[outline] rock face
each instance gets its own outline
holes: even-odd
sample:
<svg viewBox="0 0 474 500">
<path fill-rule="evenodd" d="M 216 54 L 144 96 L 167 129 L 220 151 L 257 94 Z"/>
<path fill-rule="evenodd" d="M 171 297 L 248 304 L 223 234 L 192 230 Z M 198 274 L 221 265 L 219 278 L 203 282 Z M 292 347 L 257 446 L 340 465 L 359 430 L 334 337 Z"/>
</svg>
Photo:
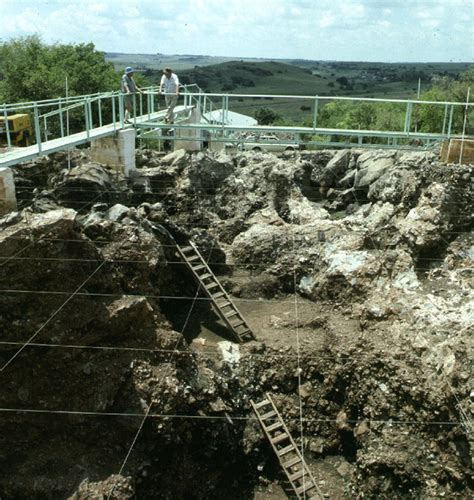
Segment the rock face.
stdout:
<svg viewBox="0 0 474 500">
<path fill-rule="evenodd" d="M 127 181 L 80 153 L 73 153 L 70 170 L 64 155 L 16 168 L 21 209 L 0 219 L 0 366 L 1 371 L 0 408 L 12 409 L 0 418 L 0 498 L 153 498 L 158 494 L 164 498 L 251 498 L 256 495 L 275 495 L 281 475 L 271 451 L 251 413 L 250 404 L 270 392 L 324 492 L 335 498 L 447 498 L 472 496 L 472 442 L 469 422 L 474 412 L 470 370 L 473 315 L 472 298 L 474 252 L 472 179 L 473 167 L 439 164 L 433 153 L 347 150 L 306 152 L 289 157 L 247 153 L 236 155 L 176 152 L 165 157 L 150 151 L 138 152 L 136 175 Z M 226 332 L 175 253 L 175 244 L 191 238 L 254 326 L 259 341 L 237 346 L 221 341 Z"/>
</svg>

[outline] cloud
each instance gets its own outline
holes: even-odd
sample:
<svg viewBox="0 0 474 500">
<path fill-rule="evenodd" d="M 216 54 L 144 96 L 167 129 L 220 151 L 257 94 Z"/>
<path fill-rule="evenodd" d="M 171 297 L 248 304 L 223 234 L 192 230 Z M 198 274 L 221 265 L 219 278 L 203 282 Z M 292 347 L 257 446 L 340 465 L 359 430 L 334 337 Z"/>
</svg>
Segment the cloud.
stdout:
<svg viewBox="0 0 474 500">
<path fill-rule="evenodd" d="M 473 35 L 473 12 L 469 0 L 450 0 L 449 9 L 444 0 L 317 0 L 174 0 L 170 2 L 151 0 L 0 0 L 2 4 L 2 22 L 0 26 L 0 40 L 38 32 L 46 42 L 63 41 L 67 43 L 94 42 L 100 50 L 122 52 L 204 53 L 215 55 L 254 57 L 360 60 L 472 60 L 471 44 L 461 42 L 463 36 L 467 39 Z M 450 26 L 445 33 L 440 29 L 443 25 Z M 436 49 L 428 42 L 436 43 Z"/>
<path fill-rule="evenodd" d="M 334 15 L 326 13 L 320 18 L 319 22 L 319 26 L 322 28 L 326 28 L 333 25 L 334 24 L 336 19 Z"/>
</svg>

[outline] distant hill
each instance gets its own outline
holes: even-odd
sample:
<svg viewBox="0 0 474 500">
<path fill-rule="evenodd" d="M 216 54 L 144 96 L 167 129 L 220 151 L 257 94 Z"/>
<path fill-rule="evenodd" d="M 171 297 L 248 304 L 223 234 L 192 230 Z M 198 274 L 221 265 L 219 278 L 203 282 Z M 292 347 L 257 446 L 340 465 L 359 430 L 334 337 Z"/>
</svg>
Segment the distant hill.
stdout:
<svg viewBox="0 0 474 500">
<path fill-rule="evenodd" d="M 112 62 L 117 70 L 121 70 L 128 65 L 142 71 L 151 70 L 161 70 L 166 67 L 171 67 L 176 71 L 180 71 L 194 68 L 195 65 L 203 66 L 212 65 L 235 60 L 235 58 L 210 56 L 206 55 L 167 55 L 158 53 L 156 54 L 135 54 L 113 53 L 106 53 L 105 56 L 108 61 Z M 259 61 L 259 59 L 245 59 L 249 61 Z"/>
<path fill-rule="evenodd" d="M 211 92 L 255 93 L 268 94 L 298 94 L 303 95 L 309 93 L 313 95 L 324 88 L 320 77 L 313 74 L 312 70 L 275 61 L 263 62 L 232 61 L 205 67 L 198 67 L 181 72 L 180 78 L 183 83 L 196 83 L 204 90 Z"/>
<path fill-rule="evenodd" d="M 106 54 L 107 59 L 113 62 L 118 70 L 129 64 L 143 73 L 150 83 L 158 83 L 164 67 L 172 67 L 178 74 L 182 83 L 196 83 L 206 92 L 237 94 L 263 94 L 321 96 L 337 96 L 407 98 L 416 97 L 420 78 L 422 92 L 431 86 L 434 77 L 447 75 L 457 79 L 460 72 L 465 71 L 470 67 L 470 63 L 388 63 L 292 60 L 240 59 L 239 60 L 200 55 L 126 54 Z M 242 97 L 231 99 L 231 109 L 253 116 L 259 107 L 269 107 L 285 119 L 312 119 L 312 102 L 308 100 L 292 100 L 281 98 L 269 98 L 265 101 Z"/>
</svg>

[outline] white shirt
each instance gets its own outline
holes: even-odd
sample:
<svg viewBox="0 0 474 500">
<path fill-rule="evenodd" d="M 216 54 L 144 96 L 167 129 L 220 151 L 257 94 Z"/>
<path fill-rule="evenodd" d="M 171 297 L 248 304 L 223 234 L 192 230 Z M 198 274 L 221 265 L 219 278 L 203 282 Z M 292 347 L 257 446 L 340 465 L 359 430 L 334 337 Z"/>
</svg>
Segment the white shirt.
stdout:
<svg viewBox="0 0 474 500">
<path fill-rule="evenodd" d="M 176 94 L 177 91 L 179 87 L 179 80 L 176 74 L 172 73 L 169 78 L 164 74 L 163 74 L 161 79 L 160 86 L 161 91 L 164 91 L 165 93 Z"/>
</svg>

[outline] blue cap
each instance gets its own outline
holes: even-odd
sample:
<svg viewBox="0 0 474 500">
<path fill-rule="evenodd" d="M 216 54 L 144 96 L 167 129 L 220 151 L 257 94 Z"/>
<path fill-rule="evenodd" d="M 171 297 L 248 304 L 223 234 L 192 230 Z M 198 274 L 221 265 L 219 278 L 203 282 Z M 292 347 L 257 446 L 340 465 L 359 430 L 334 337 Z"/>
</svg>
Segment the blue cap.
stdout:
<svg viewBox="0 0 474 500">
<path fill-rule="evenodd" d="M 126 67 L 125 72 L 126 74 L 133 73 L 134 71 L 132 67 Z"/>
</svg>

